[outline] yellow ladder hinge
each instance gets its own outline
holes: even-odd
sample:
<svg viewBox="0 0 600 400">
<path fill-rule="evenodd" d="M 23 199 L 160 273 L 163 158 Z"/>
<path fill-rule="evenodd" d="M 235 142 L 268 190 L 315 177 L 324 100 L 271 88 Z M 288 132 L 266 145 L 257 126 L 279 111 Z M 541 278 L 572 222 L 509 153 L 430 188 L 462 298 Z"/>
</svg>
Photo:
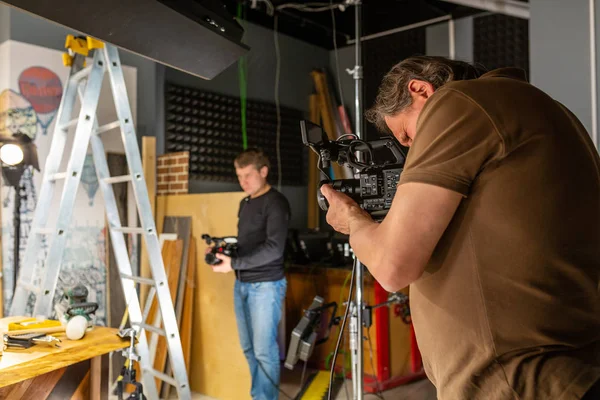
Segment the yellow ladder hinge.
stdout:
<svg viewBox="0 0 600 400">
<path fill-rule="evenodd" d="M 75 53 L 88 57 L 90 50 L 100 49 L 104 47 L 104 43 L 103 42 L 89 36 L 85 37 L 76 37 L 73 35 L 67 35 L 65 43 L 65 47 L 68 51 L 68 53 L 63 54 L 63 64 L 66 66 L 71 66 L 72 64 Z M 85 67 L 85 61 L 84 64 Z"/>
</svg>

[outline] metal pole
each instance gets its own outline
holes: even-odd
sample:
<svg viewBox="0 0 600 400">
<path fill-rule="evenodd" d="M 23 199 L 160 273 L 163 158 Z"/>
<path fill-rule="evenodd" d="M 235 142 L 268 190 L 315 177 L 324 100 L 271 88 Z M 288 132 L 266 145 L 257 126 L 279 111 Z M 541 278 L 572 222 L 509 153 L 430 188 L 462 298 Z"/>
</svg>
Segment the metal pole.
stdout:
<svg viewBox="0 0 600 400">
<path fill-rule="evenodd" d="M 355 131 L 358 139 L 365 139 L 363 130 L 364 126 L 363 109 L 362 105 L 363 97 L 362 41 L 361 40 L 362 30 L 361 11 L 362 13 L 361 0 L 354 1 L 355 9 L 355 65 L 354 69 L 355 91 Z M 356 361 L 355 376 L 353 373 L 353 378 L 355 381 L 355 389 L 354 398 L 358 400 L 363 400 L 363 378 L 364 374 L 363 369 L 364 364 L 363 359 L 363 312 L 363 264 L 357 259 L 356 272 L 356 310 Z"/>
</svg>

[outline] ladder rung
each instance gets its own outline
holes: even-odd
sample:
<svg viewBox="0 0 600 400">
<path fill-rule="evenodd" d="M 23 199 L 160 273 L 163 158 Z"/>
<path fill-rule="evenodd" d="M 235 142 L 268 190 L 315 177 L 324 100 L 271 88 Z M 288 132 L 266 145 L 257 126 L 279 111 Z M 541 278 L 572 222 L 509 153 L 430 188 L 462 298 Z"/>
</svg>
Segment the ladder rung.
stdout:
<svg viewBox="0 0 600 400">
<path fill-rule="evenodd" d="M 43 235 L 47 235 L 51 234 L 55 232 L 55 230 L 51 228 L 33 228 L 32 231 L 33 233 Z"/>
<path fill-rule="evenodd" d="M 111 229 L 117 232 L 128 233 L 144 234 L 144 230 L 142 228 L 136 227 L 114 227 Z"/>
<path fill-rule="evenodd" d="M 62 172 L 58 173 L 52 174 L 48 176 L 48 181 L 56 181 L 60 179 L 64 179 L 67 177 L 67 173 L 65 172 Z"/>
<path fill-rule="evenodd" d="M 40 287 L 34 285 L 30 283 L 26 282 L 19 281 L 18 286 L 20 286 L 28 291 L 38 294 L 40 293 Z"/>
<path fill-rule="evenodd" d="M 152 369 L 145 369 L 142 371 L 146 372 L 150 373 L 150 374 L 164 382 L 168 383 L 177 388 L 178 386 L 177 381 L 173 378 L 170 376 L 156 370 Z"/>
<path fill-rule="evenodd" d="M 136 325 L 145 330 L 153 332 L 162 336 L 166 337 L 166 333 L 165 330 L 145 323 L 132 322 L 132 325 Z"/>
<path fill-rule="evenodd" d="M 121 176 L 118 176 L 106 178 L 103 179 L 103 181 L 110 184 L 117 183 L 127 182 L 131 180 L 131 175 L 125 175 Z"/>
<path fill-rule="evenodd" d="M 121 278 L 124 279 L 128 279 L 136 282 L 153 286 L 155 285 L 155 281 L 149 278 L 146 278 L 124 274 L 120 274 Z"/>
<path fill-rule="evenodd" d="M 120 121 L 115 121 L 101 126 L 97 128 L 94 132 L 97 134 L 100 134 L 111 130 L 120 127 Z"/>
<path fill-rule="evenodd" d="M 90 74 L 92 67 L 93 66 L 88 66 L 77 72 L 69 78 L 77 82 L 78 81 L 86 77 Z"/>
<path fill-rule="evenodd" d="M 69 128 L 76 125 L 78 121 L 78 118 L 71 120 L 65 124 L 63 125 L 61 129 L 65 131 Z"/>
</svg>

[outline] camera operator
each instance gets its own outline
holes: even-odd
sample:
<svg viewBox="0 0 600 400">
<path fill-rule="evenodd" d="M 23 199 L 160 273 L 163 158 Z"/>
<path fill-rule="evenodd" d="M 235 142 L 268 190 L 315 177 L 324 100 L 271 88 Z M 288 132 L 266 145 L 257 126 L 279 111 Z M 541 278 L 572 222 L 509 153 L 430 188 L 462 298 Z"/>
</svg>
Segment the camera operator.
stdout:
<svg viewBox="0 0 600 400">
<path fill-rule="evenodd" d="M 437 57 L 411 57 L 394 66 L 384 78 L 373 108 L 367 112 L 367 119 L 392 134 L 410 150 L 391 209 L 381 224 L 375 222 L 349 198 L 326 185 L 321 189 L 330 204 L 326 220 L 338 231 L 348 234 L 355 253 L 385 289 L 394 292 L 410 284 L 412 316 L 427 375 L 437 388 L 439 399 L 499 400 L 510 399 L 600 399 L 600 157 L 585 128 L 568 109 L 529 83 L 523 71 L 509 67 L 481 74 L 479 69 L 468 64 Z"/>
<path fill-rule="evenodd" d="M 212 267 L 215 272 L 226 273 L 233 271 L 236 277 L 234 292 L 235 311 L 241 345 L 248 362 L 252 378 L 251 397 L 256 400 L 277 400 L 280 371 L 279 348 L 277 342 L 278 325 L 282 315 L 282 308 L 287 285 L 283 270 L 285 245 L 290 217 L 290 207 L 286 198 L 266 182 L 270 166 L 268 158 L 258 149 L 248 149 L 239 154 L 234 162 L 237 176 L 242 189 L 248 196 L 241 201 L 238 216 L 238 244 L 237 255 L 234 259 L 219 253 L 215 256 L 223 262 Z"/>
</svg>

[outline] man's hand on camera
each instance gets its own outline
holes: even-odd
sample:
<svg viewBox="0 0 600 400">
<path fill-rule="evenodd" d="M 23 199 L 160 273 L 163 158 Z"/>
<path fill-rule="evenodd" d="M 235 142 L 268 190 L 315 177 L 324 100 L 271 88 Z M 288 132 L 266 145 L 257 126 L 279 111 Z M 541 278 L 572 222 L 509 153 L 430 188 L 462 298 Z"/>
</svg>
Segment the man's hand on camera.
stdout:
<svg viewBox="0 0 600 400">
<path fill-rule="evenodd" d="M 327 222 L 337 231 L 344 234 L 350 234 L 351 230 L 351 225 L 354 220 L 361 218 L 372 219 L 365 211 L 360 208 L 356 202 L 346 195 L 335 190 L 328 184 L 321 186 L 321 191 L 329 203 L 329 208 L 327 214 Z"/>
<path fill-rule="evenodd" d="M 231 264 L 231 257 L 225 255 L 220 253 L 216 253 L 215 255 L 217 259 L 222 260 L 220 261 L 222 262 L 217 265 L 212 266 L 214 272 L 225 273 L 231 272 L 233 270 Z"/>
</svg>

